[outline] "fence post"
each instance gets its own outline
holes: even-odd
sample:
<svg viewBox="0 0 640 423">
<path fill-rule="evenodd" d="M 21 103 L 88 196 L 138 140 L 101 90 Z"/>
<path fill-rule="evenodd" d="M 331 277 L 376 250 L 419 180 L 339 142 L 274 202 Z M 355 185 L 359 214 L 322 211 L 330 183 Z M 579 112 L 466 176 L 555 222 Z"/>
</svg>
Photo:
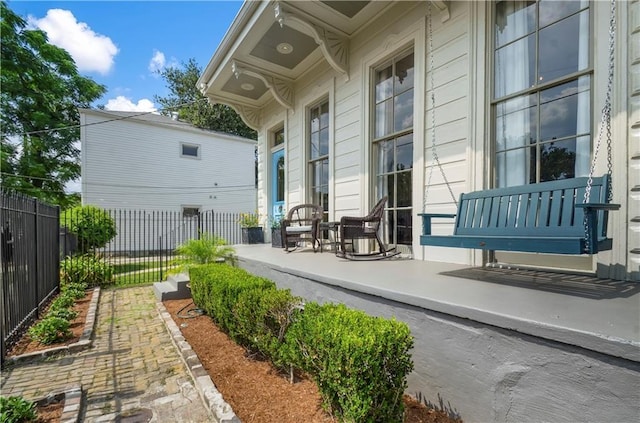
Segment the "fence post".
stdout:
<svg viewBox="0 0 640 423">
<path fill-rule="evenodd" d="M 34 245 L 32 250 L 34 255 L 33 264 L 34 262 L 35 286 L 34 293 L 36 312 L 36 318 L 39 318 L 41 313 L 40 309 L 39 290 L 39 280 L 38 245 L 39 241 L 38 224 L 38 214 L 39 210 L 38 206 L 38 202 L 34 197 L 33 201 L 34 207 Z"/>
</svg>

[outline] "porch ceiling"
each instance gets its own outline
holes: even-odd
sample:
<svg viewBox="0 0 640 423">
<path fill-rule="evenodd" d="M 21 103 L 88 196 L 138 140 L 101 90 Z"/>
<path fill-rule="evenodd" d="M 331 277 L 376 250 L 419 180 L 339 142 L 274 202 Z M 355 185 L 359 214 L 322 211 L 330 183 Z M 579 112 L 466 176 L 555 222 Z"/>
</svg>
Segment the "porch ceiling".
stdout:
<svg viewBox="0 0 640 423">
<path fill-rule="evenodd" d="M 382 14 L 392 6 L 392 1 L 312 1 L 246 1 L 199 80 L 198 89 L 213 102 L 230 105 L 239 112 L 247 124 L 255 128 L 260 127 L 260 109 L 273 100 L 288 108 L 293 108 L 295 103 L 293 85 L 305 73 L 323 61 L 327 62 L 339 73 L 348 78 L 349 41 L 351 37 Z"/>
</svg>

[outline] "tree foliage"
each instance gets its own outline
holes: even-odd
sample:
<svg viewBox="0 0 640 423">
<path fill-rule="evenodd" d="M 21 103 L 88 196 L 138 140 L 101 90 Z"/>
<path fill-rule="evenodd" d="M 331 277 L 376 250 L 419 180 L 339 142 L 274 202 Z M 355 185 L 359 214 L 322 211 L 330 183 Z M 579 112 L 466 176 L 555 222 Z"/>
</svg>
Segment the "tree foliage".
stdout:
<svg viewBox="0 0 640 423">
<path fill-rule="evenodd" d="M 167 97 L 154 96 L 154 100 L 160 104 L 165 114 L 177 110 L 180 119 L 200 128 L 213 130 L 232 134 L 252 139 L 257 139 L 257 133 L 245 125 L 238 114 L 230 107 L 220 104 L 211 105 L 207 100 L 198 90 L 196 85 L 201 73 L 201 69 L 192 57 L 180 67 L 167 67 L 159 73 L 164 79 L 171 94 Z"/>
<path fill-rule="evenodd" d="M 49 43 L 46 33 L 40 30 L 27 28 L 25 20 L 9 9 L 5 2 L 0 2 L 2 43 L 1 48 L 0 83 L 2 88 L 0 92 L 1 123 L 0 156 L 1 184 L 3 189 L 17 191 L 65 207 L 78 199 L 64 193 L 64 184 L 80 176 L 79 150 L 76 144 L 80 136 L 79 125 L 80 121 L 78 108 L 88 108 L 92 102 L 99 98 L 106 92 L 106 88 L 91 79 L 80 75 L 74 61 L 68 52 Z"/>
</svg>

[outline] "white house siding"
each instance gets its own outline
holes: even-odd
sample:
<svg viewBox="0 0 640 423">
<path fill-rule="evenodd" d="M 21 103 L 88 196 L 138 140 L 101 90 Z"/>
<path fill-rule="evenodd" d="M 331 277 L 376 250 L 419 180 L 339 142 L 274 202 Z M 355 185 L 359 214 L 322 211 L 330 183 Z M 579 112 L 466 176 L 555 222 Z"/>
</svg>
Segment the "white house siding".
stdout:
<svg viewBox="0 0 640 423">
<path fill-rule="evenodd" d="M 198 206 L 202 211 L 209 210 L 224 212 L 250 211 L 255 209 L 254 152 L 255 142 L 242 138 L 199 130 L 178 128 L 141 121 L 134 118 L 99 123 L 114 118 L 113 115 L 90 111 L 82 113 L 82 202 L 106 208 L 180 211 L 183 206 Z M 181 157 L 181 143 L 200 145 L 200 158 Z"/>
<path fill-rule="evenodd" d="M 618 91 L 624 98 L 623 93 L 628 93 L 627 101 L 628 114 L 623 130 L 628 134 L 629 150 L 628 166 L 629 170 L 628 177 L 629 202 L 627 219 L 628 225 L 628 232 L 627 261 L 629 265 L 626 276 L 630 279 L 640 280 L 640 2 L 636 0 L 628 4 L 629 11 L 618 16 L 627 16 L 628 22 L 628 33 L 617 37 L 620 41 L 624 36 L 628 36 L 630 42 L 627 45 L 628 58 L 627 63 L 628 71 L 628 89 L 621 87 Z M 618 273 L 612 277 L 623 277 L 619 268 Z"/>
<path fill-rule="evenodd" d="M 239 137 L 197 129 L 183 123 L 175 123 L 167 118 L 164 123 L 143 121 L 135 118 L 119 119 L 123 114 L 86 110 L 81 110 L 82 202 L 109 210 L 115 218 L 118 235 L 109 245 L 109 251 L 156 251 L 162 249 L 173 249 L 180 242 L 195 237 L 202 228 L 194 218 L 183 218 L 182 207 L 197 207 L 201 212 L 232 213 L 254 211 L 256 207 L 256 194 L 254 174 L 254 141 Z M 181 157 L 181 143 L 199 145 L 200 158 Z"/>
</svg>

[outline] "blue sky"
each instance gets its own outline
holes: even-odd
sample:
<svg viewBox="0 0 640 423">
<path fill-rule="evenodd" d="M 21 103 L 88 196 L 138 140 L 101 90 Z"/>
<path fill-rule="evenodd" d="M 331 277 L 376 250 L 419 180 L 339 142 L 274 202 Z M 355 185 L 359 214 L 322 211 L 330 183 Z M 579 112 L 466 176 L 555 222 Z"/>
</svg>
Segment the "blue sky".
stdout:
<svg viewBox="0 0 640 423">
<path fill-rule="evenodd" d="M 160 106 L 153 103 L 154 95 L 165 96 L 169 93 L 163 79 L 157 75 L 157 71 L 168 66 L 178 66 L 192 58 L 204 69 L 242 5 L 241 1 L 27 1 L 8 0 L 9 8 L 28 21 L 29 25 L 44 30 L 49 38 L 49 42 L 67 50 L 75 60 L 80 73 L 106 86 L 109 91 L 93 105 L 104 105 L 111 110 L 138 111 L 150 111 Z"/>
</svg>

